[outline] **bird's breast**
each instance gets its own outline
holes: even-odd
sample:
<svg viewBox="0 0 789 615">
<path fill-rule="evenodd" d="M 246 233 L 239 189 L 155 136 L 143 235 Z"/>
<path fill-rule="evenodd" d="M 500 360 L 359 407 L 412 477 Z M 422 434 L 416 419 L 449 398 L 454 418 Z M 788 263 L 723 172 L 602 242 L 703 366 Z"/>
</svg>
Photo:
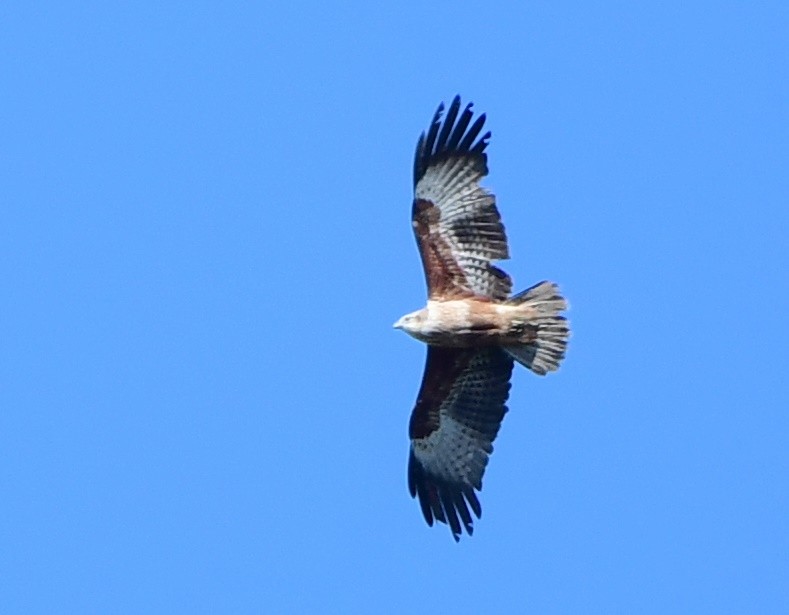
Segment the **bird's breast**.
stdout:
<svg viewBox="0 0 789 615">
<path fill-rule="evenodd" d="M 496 309 L 496 305 L 490 302 L 471 299 L 438 301 L 429 301 L 422 327 L 422 337 L 427 343 L 439 346 L 468 347 L 495 344 L 501 330 L 501 318 Z"/>
</svg>

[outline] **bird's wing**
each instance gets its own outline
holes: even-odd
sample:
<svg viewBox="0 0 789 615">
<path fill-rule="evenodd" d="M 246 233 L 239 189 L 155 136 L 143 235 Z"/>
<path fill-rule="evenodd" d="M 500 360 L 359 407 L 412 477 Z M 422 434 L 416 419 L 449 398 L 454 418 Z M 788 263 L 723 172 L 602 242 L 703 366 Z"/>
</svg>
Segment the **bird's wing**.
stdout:
<svg viewBox="0 0 789 615">
<path fill-rule="evenodd" d="M 412 497 L 418 497 L 424 517 L 430 526 L 435 520 L 448 524 L 456 541 L 462 533 L 461 525 L 470 536 L 473 531 L 473 522 L 469 509 L 479 518 L 481 514 L 481 508 L 475 492 L 482 489 L 482 477 L 506 408 L 513 362 L 501 349 L 493 346 L 479 349 L 445 348 L 429 346 L 423 379 L 416 404 L 411 416 L 409 429 L 411 441 L 407 483 Z"/>
<path fill-rule="evenodd" d="M 448 299 L 475 295 L 501 300 L 508 298 L 512 285 L 509 276 L 492 264 L 493 260 L 509 258 L 506 234 L 492 193 L 481 187 L 479 181 L 488 174 L 486 149 L 490 131 L 478 138 L 485 121 L 485 114 L 479 115 L 472 124 L 473 114 L 470 102 L 460 114 L 460 97 L 455 97 L 442 121 L 444 105 L 438 107 L 428 131 L 422 134 L 417 145 L 414 166 L 414 198 L 412 212 L 412 222 L 424 268 L 429 298 Z"/>
</svg>

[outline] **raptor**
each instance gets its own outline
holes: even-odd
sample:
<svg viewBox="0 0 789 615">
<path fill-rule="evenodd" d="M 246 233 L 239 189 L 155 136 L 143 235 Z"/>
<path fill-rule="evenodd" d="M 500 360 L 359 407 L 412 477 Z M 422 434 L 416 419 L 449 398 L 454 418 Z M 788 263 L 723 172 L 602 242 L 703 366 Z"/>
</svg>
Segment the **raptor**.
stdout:
<svg viewBox="0 0 789 615">
<path fill-rule="evenodd" d="M 555 283 L 544 281 L 511 297 L 512 280 L 493 262 L 509 258 L 508 242 L 494 195 L 479 184 L 488 173 L 486 149 L 491 132 L 481 135 L 486 115 L 475 117 L 470 103 L 461 111 L 460 97 L 456 97 L 447 109 L 441 103 L 427 131 L 419 137 L 414 164 L 414 192 L 412 224 L 425 273 L 428 295 L 427 306 L 400 318 L 394 325 L 428 346 L 423 379 L 409 424 L 410 446 L 408 485 L 412 497 L 418 498 L 424 518 L 432 526 L 435 520 L 448 525 L 456 542 L 464 531 L 471 536 L 474 528 L 473 514 L 480 519 L 481 507 L 476 493 L 482 489 L 482 478 L 506 409 L 511 375 L 515 361 L 539 376 L 558 369 L 565 354 L 570 327 L 562 313 L 568 306 Z"/>
</svg>

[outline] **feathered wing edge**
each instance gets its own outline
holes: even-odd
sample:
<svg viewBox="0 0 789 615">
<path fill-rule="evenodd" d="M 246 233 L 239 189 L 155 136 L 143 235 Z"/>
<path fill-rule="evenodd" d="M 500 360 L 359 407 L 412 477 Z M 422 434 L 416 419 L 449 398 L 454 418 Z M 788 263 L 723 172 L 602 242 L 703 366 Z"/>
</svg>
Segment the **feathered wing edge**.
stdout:
<svg viewBox="0 0 789 615">
<path fill-rule="evenodd" d="M 452 101 L 442 124 L 442 118 L 445 107 L 443 101 L 435 113 L 428 131 L 421 134 L 416 147 L 413 176 L 415 188 L 429 166 L 452 154 L 466 154 L 477 159 L 481 175 L 487 175 L 487 157 L 484 152 L 491 136 L 490 130 L 477 140 L 486 120 L 486 114 L 480 114 L 469 129 L 473 113 L 473 103 L 468 103 L 458 119 L 461 101 L 459 94 Z"/>
<path fill-rule="evenodd" d="M 474 294 L 500 300 L 507 299 L 511 290 L 511 281 L 508 275 L 490 261 L 510 258 L 506 235 L 493 195 L 480 185 L 480 179 L 488 174 L 486 148 L 491 135 L 489 131 L 480 137 L 486 118 L 483 113 L 473 121 L 473 103 L 468 103 L 461 113 L 460 96 L 455 96 L 444 117 L 444 104 L 439 105 L 427 132 L 419 137 L 414 162 L 414 200 L 412 210 L 412 221 L 424 268 L 430 297 L 466 296 Z"/>
<path fill-rule="evenodd" d="M 464 528 L 468 535 L 473 535 L 472 513 L 480 519 L 481 507 L 475 491 L 482 490 L 482 478 L 505 413 L 514 361 L 499 348 L 491 347 L 476 350 L 429 347 L 424 376 L 409 428 L 411 443 L 408 468 L 408 485 L 411 496 L 418 498 L 423 515 L 429 526 L 438 521 L 449 525 L 454 539 L 458 542 Z"/>
<path fill-rule="evenodd" d="M 430 477 L 411 449 L 409 454 L 408 471 L 408 485 L 411 496 L 418 499 L 422 513 L 428 525 L 432 527 L 435 520 L 449 525 L 455 542 L 459 542 L 462 532 L 458 518 L 462 519 L 464 529 L 469 536 L 473 535 L 473 520 L 469 511 L 469 506 L 477 519 L 481 518 L 481 505 L 472 486 L 460 484 L 451 485 L 447 483 L 437 484 L 434 478 Z"/>
</svg>

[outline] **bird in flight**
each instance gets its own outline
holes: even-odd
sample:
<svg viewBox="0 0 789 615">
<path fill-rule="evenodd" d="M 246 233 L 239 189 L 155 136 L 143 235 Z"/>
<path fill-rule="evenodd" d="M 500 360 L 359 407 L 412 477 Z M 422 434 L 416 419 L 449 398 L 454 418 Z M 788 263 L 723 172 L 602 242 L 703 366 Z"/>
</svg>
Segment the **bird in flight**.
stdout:
<svg viewBox="0 0 789 615">
<path fill-rule="evenodd" d="M 556 370 L 564 357 L 569 333 L 568 323 L 561 314 L 568 306 L 555 283 L 544 281 L 511 297 L 512 280 L 492 262 L 509 258 L 508 242 L 494 196 L 479 184 L 488 173 L 486 149 L 491 132 L 481 135 L 486 115 L 474 116 L 471 102 L 462 111 L 459 95 L 445 112 L 443 103 L 439 106 L 428 129 L 418 140 L 414 164 L 414 193 L 412 223 L 425 274 L 428 298 L 426 307 L 401 317 L 393 326 L 427 344 L 427 357 L 421 386 L 410 418 L 409 433 L 411 442 L 408 469 L 408 485 L 411 496 L 417 498 L 428 526 L 437 521 L 447 524 L 457 542 L 464 528 L 468 536 L 473 533 L 472 513 L 480 519 L 481 509 L 477 494 L 506 409 L 514 361 L 540 375 Z"/>
</svg>

